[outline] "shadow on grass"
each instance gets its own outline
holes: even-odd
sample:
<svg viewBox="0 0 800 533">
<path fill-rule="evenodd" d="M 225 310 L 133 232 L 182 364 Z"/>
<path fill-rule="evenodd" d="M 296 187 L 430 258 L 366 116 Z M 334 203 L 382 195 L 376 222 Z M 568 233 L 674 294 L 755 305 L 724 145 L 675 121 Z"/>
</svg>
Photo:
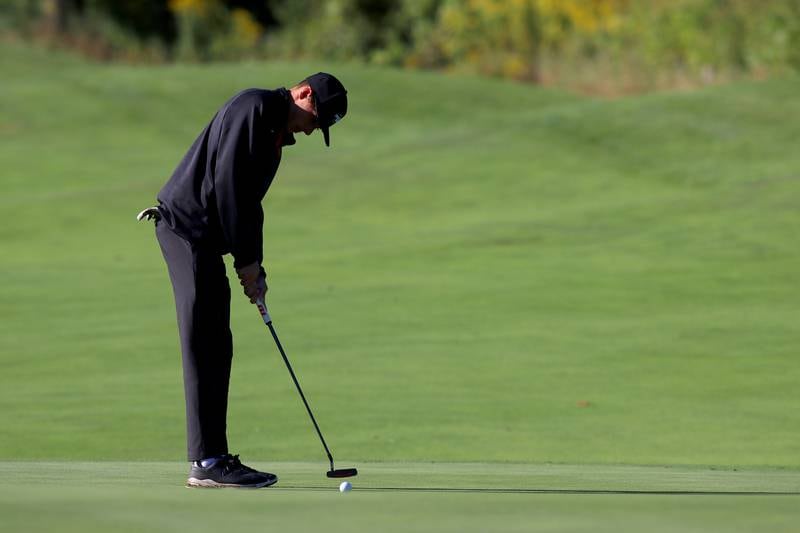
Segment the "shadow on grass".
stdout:
<svg viewBox="0 0 800 533">
<path fill-rule="evenodd" d="M 720 496 L 800 496 L 800 492 L 745 491 L 707 491 L 675 490 L 671 491 L 625 490 L 562 489 L 535 489 L 513 488 L 476 488 L 418 487 L 360 487 L 351 490 L 362 492 L 418 492 L 451 493 L 536 494 L 572 494 L 589 495 L 593 494 L 604 495 L 697 495 Z M 271 490 L 309 490 L 330 491 L 332 487 L 318 486 L 279 486 Z"/>
</svg>

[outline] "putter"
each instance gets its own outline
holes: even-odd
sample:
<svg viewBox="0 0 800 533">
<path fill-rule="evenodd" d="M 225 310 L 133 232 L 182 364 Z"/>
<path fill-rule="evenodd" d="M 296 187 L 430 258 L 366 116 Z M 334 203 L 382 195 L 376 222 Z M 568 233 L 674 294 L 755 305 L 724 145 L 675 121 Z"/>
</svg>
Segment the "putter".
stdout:
<svg viewBox="0 0 800 533">
<path fill-rule="evenodd" d="M 315 428 L 325 450 L 330 464 L 330 470 L 325 474 L 330 478 L 344 478 L 357 476 L 357 468 L 334 469 L 334 460 L 302 390 L 273 326 L 272 321 L 263 298 L 259 298 L 256 303 L 263 320 L 269 329 L 300 396 Z"/>
</svg>

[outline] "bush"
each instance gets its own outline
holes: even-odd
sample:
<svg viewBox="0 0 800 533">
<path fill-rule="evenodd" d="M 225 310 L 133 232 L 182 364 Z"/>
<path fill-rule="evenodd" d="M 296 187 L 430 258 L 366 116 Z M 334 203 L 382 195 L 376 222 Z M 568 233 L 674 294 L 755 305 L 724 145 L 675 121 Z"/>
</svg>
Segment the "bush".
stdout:
<svg viewBox="0 0 800 533">
<path fill-rule="evenodd" d="M 262 0 L 139 0 L 130 3 L 111 0 L 6 0 L 0 3 L 0 31 L 51 38 L 53 26 L 59 38 L 98 58 L 137 60 L 231 60 L 244 57 L 305 58 L 343 61 L 352 60 L 384 65 L 473 71 L 480 74 L 563 85 L 641 90 L 664 84 L 703 83 L 745 75 L 758 75 L 800 69 L 800 0 Z M 64 38 L 65 20 L 69 27 Z"/>
<path fill-rule="evenodd" d="M 16 33 L 30 37 L 30 33 L 33 23 L 42 17 L 41 3 L 35 0 L 5 0 L 0 3 L 0 32 L 7 33 Z"/>
</svg>

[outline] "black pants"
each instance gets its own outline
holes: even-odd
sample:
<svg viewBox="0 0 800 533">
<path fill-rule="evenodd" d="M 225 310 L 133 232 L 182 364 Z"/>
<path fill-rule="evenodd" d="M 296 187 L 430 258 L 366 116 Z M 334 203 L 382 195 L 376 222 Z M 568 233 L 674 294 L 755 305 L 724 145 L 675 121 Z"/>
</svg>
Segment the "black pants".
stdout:
<svg viewBox="0 0 800 533">
<path fill-rule="evenodd" d="M 188 459 L 192 461 L 227 453 L 226 422 L 228 392 L 232 358 L 232 337 L 230 329 L 230 288 L 222 258 L 218 253 L 190 243 L 178 236 L 164 222 L 156 222 L 156 234 L 167 265 L 174 292 L 182 354 L 184 386 L 185 391 Z"/>
</svg>

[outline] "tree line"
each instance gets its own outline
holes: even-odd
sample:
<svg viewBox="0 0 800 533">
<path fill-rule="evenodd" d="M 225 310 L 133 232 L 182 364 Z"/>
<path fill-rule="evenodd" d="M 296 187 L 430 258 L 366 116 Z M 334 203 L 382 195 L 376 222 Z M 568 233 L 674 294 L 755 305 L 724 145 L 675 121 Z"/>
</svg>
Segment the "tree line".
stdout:
<svg viewBox="0 0 800 533">
<path fill-rule="evenodd" d="M 706 82 L 738 76 L 759 76 L 800 69 L 800 0 L 127 0 L 5 0 L 0 6 L 0 31 L 25 39 L 42 40 L 70 46 L 99 59 L 156 62 L 230 60 L 246 58 L 315 59 L 362 62 L 402 67 L 464 71 L 519 80 L 601 90 L 604 84 L 618 91 L 687 83 Z"/>
</svg>

